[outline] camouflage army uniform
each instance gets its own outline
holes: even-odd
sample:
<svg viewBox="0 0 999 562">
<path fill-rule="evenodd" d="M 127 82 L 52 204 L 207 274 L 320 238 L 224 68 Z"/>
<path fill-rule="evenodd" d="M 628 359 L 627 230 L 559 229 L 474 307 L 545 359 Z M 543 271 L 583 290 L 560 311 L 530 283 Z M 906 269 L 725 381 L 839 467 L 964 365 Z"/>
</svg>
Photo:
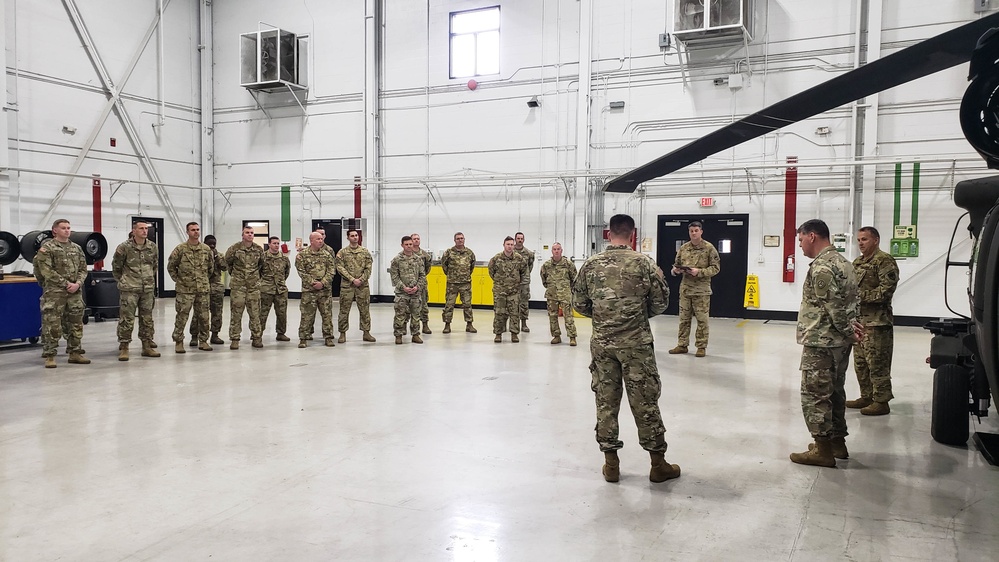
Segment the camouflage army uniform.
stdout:
<svg viewBox="0 0 999 562">
<path fill-rule="evenodd" d="M 899 270 L 895 260 L 886 252 L 879 250 L 869 259 L 859 256 L 854 260 L 853 265 L 857 279 L 860 302 L 859 321 L 867 328 L 864 340 L 854 346 L 854 364 L 860 388 L 861 398 L 881 403 L 887 403 L 893 398 L 890 375 L 893 350 L 893 314 L 891 302 L 899 279 Z"/>
<path fill-rule="evenodd" d="M 117 281 L 120 294 L 120 311 L 117 332 L 119 344 L 127 344 L 131 342 L 136 313 L 138 310 L 139 324 L 138 335 L 141 342 L 145 345 L 153 341 L 155 331 L 152 314 L 155 306 L 154 294 L 156 275 L 158 264 L 158 249 L 155 243 L 148 239 L 141 247 L 131 238 L 117 247 L 112 260 L 112 273 Z"/>
<path fill-rule="evenodd" d="M 711 288 L 710 279 L 720 272 L 720 257 L 714 246 L 703 239 L 699 245 L 695 245 L 689 241 L 683 244 L 678 251 L 674 263 L 675 267 L 685 266 L 700 269 L 699 275 L 693 276 L 684 271 L 679 291 L 679 317 L 678 346 L 685 347 L 689 346 L 691 321 L 692 314 L 696 319 L 695 346 L 699 349 L 707 348 L 709 337 L 709 321 Z"/>
<path fill-rule="evenodd" d="M 804 419 L 813 438 L 830 439 L 848 436 L 845 415 L 845 378 L 854 332 L 852 323 L 857 320 L 859 303 L 857 283 L 852 265 L 831 245 L 821 250 L 811 263 L 803 285 L 802 298 L 797 324 L 797 342 L 803 346 L 800 368 L 802 373 L 801 400 Z"/>
<path fill-rule="evenodd" d="M 260 320 L 260 280 L 263 267 L 264 251 L 262 247 L 254 242 L 245 247 L 241 241 L 232 245 L 225 253 L 225 259 L 230 276 L 230 322 L 229 337 L 231 341 L 237 342 L 241 339 L 242 317 L 245 309 L 249 318 L 251 340 L 256 341 L 262 339 L 262 328 Z"/>
<path fill-rule="evenodd" d="M 509 323 L 509 331 L 513 334 L 519 334 L 521 326 L 521 311 L 520 300 L 522 292 L 522 286 L 521 281 L 525 276 L 529 276 L 529 267 L 522 256 L 515 251 L 508 257 L 504 252 L 500 252 L 490 259 L 488 266 L 488 272 L 493 281 L 494 313 L 493 332 L 498 335 L 504 333 Z"/>
<path fill-rule="evenodd" d="M 554 338 L 561 335 L 558 319 L 559 308 L 562 308 L 567 335 L 571 338 L 576 338 L 577 333 L 574 321 L 572 305 L 572 288 L 578 270 L 569 258 L 563 257 L 558 261 L 551 259 L 543 264 L 540 273 L 543 285 L 546 289 L 545 294 L 551 334 Z"/>
<path fill-rule="evenodd" d="M 665 311 L 668 303 L 669 289 L 652 259 L 623 245 L 609 245 L 605 251 L 588 259 L 580 269 L 573 287 L 573 305 L 581 314 L 592 318 L 591 356 L 591 388 L 595 394 L 597 421 L 595 432 L 601 452 L 616 451 L 624 446 L 619 439 L 618 414 L 623 391 L 627 391 L 629 403 L 637 425 L 640 445 L 649 452 L 666 452 L 665 429 L 658 404 L 661 393 L 661 381 L 658 373 L 649 318 Z"/>
<path fill-rule="evenodd" d="M 354 250 L 348 245 L 340 250 L 337 254 L 337 269 L 341 276 L 341 282 L 339 302 L 338 328 L 340 333 L 346 333 L 349 328 L 349 315 L 352 305 L 356 303 L 358 310 L 361 331 L 367 332 L 371 331 L 370 302 L 370 292 L 369 281 L 372 271 L 373 259 L 369 251 L 361 245 Z M 354 286 L 352 280 L 356 278 L 361 280 L 361 286 Z"/>
<path fill-rule="evenodd" d="M 406 322 L 411 320 L 411 330 L 414 336 L 420 333 L 418 321 L 422 308 L 422 296 L 426 286 L 425 259 L 417 253 L 407 257 L 403 251 L 396 256 L 392 259 L 389 270 L 395 294 L 393 328 L 394 335 L 398 337 L 406 334 Z M 405 292 L 403 288 L 417 286 L 421 289 L 411 296 Z"/>
<path fill-rule="evenodd" d="M 421 295 L 421 308 L 418 320 L 414 316 L 410 331 L 414 334 L 419 333 L 419 324 L 417 320 L 422 321 L 425 325 L 429 321 L 429 307 L 428 302 L 429 296 L 426 278 L 429 274 L 432 266 L 433 259 L 431 254 L 423 249 L 418 249 L 414 253 L 420 256 L 423 261 L 424 267 L 424 278 Z"/>
<path fill-rule="evenodd" d="M 222 278 L 222 274 L 227 268 L 223 255 L 215 250 L 211 250 L 214 264 L 214 268 L 209 280 L 210 332 L 213 336 L 217 335 L 221 330 L 225 288 Z M 202 329 L 196 322 L 192 322 L 190 328 L 190 333 L 193 341 Z"/>
<path fill-rule="evenodd" d="M 332 298 L 331 285 L 336 272 L 335 258 L 332 252 L 322 248 L 314 251 L 311 247 L 307 247 L 297 254 L 295 262 L 296 269 L 302 281 L 302 294 L 300 306 L 301 318 L 299 333 L 300 340 L 307 340 L 313 333 L 317 308 L 322 318 L 322 330 L 324 339 L 328 340 L 334 337 L 334 329 L 332 319 Z M 319 289 L 313 289 L 312 284 L 317 281 L 324 285 Z"/>
<path fill-rule="evenodd" d="M 205 244 L 200 242 L 194 245 L 184 242 L 174 249 L 168 259 L 168 272 L 175 283 L 176 295 L 175 302 L 176 318 L 172 338 L 175 343 L 183 342 L 185 325 L 193 309 L 192 325 L 198 326 L 197 338 L 199 344 L 207 344 L 209 320 L 209 302 L 210 278 L 215 271 L 215 267 L 211 248 Z"/>
<path fill-rule="evenodd" d="M 43 357 L 54 357 L 57 353 L 58 343 L 63 336 L 67 342 L 67 354 L 82 354 L 83 316 L 85 308 L 83 297 L 83 284 L 87 275 L 86 262 L 82 249 L 72 241 L 62 243 L 55 239 L 49 239 L 44 242 L 35 257 L 33 264 L 36 278 L 44 290 L 41 299 Z M 80 288 L 74 293 L 69 293 L 66 288 L 67 283 L 80 283 Z"/>
<path fill-rule="evenodd" d="M 278 336 L 286 335 L 287 325 L 288 288 L 286 282 L 290 272 L 291 266 L 289 258 L 281 252 L 274 253 L 266 250 L 263 260 L 263 267 L 260 282 L 260 322 L 261 330 L 265 329 L 271 307 L 273 306 L 276 318 L 276 332 Z"/>
<path fill-rule="evenodd" d="M 525 261 L 527 265 L 527 270 L 521 279 L 520 283 L 519 302 L 519 314 L 521 322 L 526 322 L 529 316 L 529 305 L 530 297 L 531 275 L 535 262 L 535 253 L 524 246 L 521 250 L 514 249 L 514 253 L 520 255 Z"/>
<path fill-rule="evenodd" d="M 446 301 L 442 317 L 444 323 L 450 323 L 453 318 L 453 314 L 457 298 L 461 298 L 464 319 L 467 324 L 473 322 L 471 287 L 471 276 L 475 267 L 476 258 L 474 252 L 466 247 L 461 250 L 453 247 L 445 251 L 440 263 L 446 278 Z"/>
</svg>

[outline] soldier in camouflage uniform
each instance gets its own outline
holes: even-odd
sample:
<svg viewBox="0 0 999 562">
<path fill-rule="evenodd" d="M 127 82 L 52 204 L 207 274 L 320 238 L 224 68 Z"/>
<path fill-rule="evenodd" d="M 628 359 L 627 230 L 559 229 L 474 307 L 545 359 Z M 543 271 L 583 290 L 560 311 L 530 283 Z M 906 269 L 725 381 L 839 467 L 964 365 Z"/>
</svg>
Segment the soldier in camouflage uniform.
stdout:
<svg viewBox="0 0 999 562">
<path fill-rule="evenodd" d="M 450 324 L 453 318 L 453 314 L 457 298 L 461 298 L 464 318 L 466 325 L 466 332 L 477 333 L 472 323 L 473 319 L 471 287 L 471 276 L 475 267 L 476 258 L 474 252 L 464 245 L 465 237 L 463 233 L 459 232 L 454 235 L 455 246 L 445 251 L 441 259 L 440 263 L 446 278 L 446 302 L 442 316 L 445 325 L 443 333 L 447 334 L 451 332 Z"/>
<path fill-rule="evenodd" d="M 260 322 L 261 330 L 265 329 L 270 310 L 273 305 L 276 318 L 276 340 L 284 342 L 291 341 L 286 334 L 287 323 L 288 289 L 286 281 L 290 273 L 291 266 L 289 258 L 281 252 L 281 242 L 277 236 L 271 236 L 268 241 L 268 249 L 264 254 L 260 285 Z"/>
<path fill-rule="evenodd" d="M 300 307 L 301 319 L 299 330 L 299 348 L 306 348 L 313 332 L 317 308 L 322 318 L 322 329 L 326 347 L 335 347 L 332 317 L 332 298 L 331 285 L 336 272 L 335 257 L 330 251 L 326 250 L 322 235 L 318 232 L 312 232 L 309 238 L 309 246 L 297 254 L 295 262 L 296 269 L 302 281 L 302 294 Z"/>
<path fill-rule="evenodd" d="M 573 287 L 573 306 L 583 315 L 592 318 L 591 356 L 591 388 L 595 394 L 597 421 L 595 431 L 598 444 L 605 457 L 602 473 L 607 482 L 618 482 L 620 474 L 620 461 L 616 451 L 624 446 L 619 439 L 618 416 L 622 394 L 626 391 L 638 431 L 640 445 L 649 452 L 651 461 L 650 481 L 661 482 L 681 476 L 679 466 L 665 461 L 664 456 L 667 446 L 664 426 L 658 403 L 661 393 L 661 381 L 658 373 L 649 318 L 665 311 L 668 303 L 669 291 L 661 271 L 652 259 L 631 249 L 629 243 L 636 226 L 633 217 L 620 214 L 611 217 L 609 224 L 609 245 L 606 250 L 588 259 L 580 269 Z"/>
<path fill-rule="evenodd" d="M 84 356 L 82 345 L 84 305 L 81 288 L 87 274 L 85 257 L 81 248 L 70 240 L 71 226 L 68 220 L 58 219 L 51 225 L 54 238 L 44 241 L 33 261 L 35 276 L 43 289 L 41 303 L 43 356 L 46 368 L 56 368 L 55 357 L 60 339 L 65 336 L 67 343 L 68 363 L 89 364 L 91 360 Z"/>
<path fill-rule="evenodd" d="M 553 345 L 561 343 L 561 334 L 558 319 L 559 310 L 561 307 L 565 322 L 566 331 L 571 346 L 577 346 L 576 338 L 577 334 L 573 316 L 572 301 L 572 288 L 577 272 L 575 265 L 567 258 L 563 258 L 563 249 L 561 244 L 557 242 L 552 245 L 552 258 L 543 264 L 540 273 L 543 285 L 546 289 L 545 295 L 547 303 L 547 308 Z"/>
<path fill-rule="evenodd" d="M 204 242 L 211 250 L 211 255 L 215 266 L 209 280 L 209 287 L 210 329 L 210 336 L 209 343 L 213 345 L 221 345 L 225 343 L 218 335 L 221 330 L 225 288 L 222 278 L 222 274 L 227 268 L 223 255 L 217 251 L 217 238 L 211 234 L 204 237 Z M 198 346 L 197 338 L 201 328 L 193 321 L 190 327 L 191 340 L 189 346 L 194 347 Z"/>
<path fill-rule="evenodd" d="M 858 281 L 860 304 L 859 320 L 865 327 L 865 339 L 854 346 L 854 364 L 860 389 L 860 399 L 846 401 L 846 408 L 859 408 L 863 415 L 884 415 L 890 412 L 888 403 L 893 397 L 891 383 L 891 367 L 893 351 L 893 322 L 892 299 L 899 280 L 899 271 L 896 261 L 887 253 L 879 249 L 880 235 L 874 227 L 867 226 L 859 230 L 857 240 L 862 255 L 854 260 L 853 265 Z"/>
<path fill-rule="evenodd" d="M 112 274 L 117 281 L 120 294 L 120 311 L 117 333 L 119 344 L 119 361 L 129 361 L 129 345 L 131 341 L 136 312 L 138 312 L 139 324 L 138 334 L 142 345 L 142 357 L 159 357 L 160 353 L 154 347 L 154 324 L 152 315 L 155 304 L 155 286 L 158 263 L 158 249 L 155 243 L 148 239 L 148 224 L 140 221 L 134 223 L 129 239 L 118 246 L 112 259 Z"/>
<path fill-rule="evenodd" d="M 845 417 L 845 378 L 851 347 L 860 337 L 861 326 L 857 323 L 859 302 L 857 282 L 852 265 L 830 244 L 828 227 L 822 220 L 812 219 L 802 224 L 797 230 L 800 247 L 806 257 L 813 258 L 804 282 L 797 326 L 797 342 L 803 346 L 800 368 L 802 373 L 801 400 L 804 419 L 814 441 L 806 452 L 790 454 L 790 460 L 795 463 L 826 467 L 836 467 L 836 459 L 849 457 L 844 438 L 848 435 Z"/>
<path fill-rule="evenodd" d="M 692 314 L 697 319 L 697 327 L 695 335 L 696 357 L 705 357 L 709 334 L 708 322 L 710 310 L 710 297 L 712 293 L 710 279 L 720 272 L 720 257 L 714 246 L 703 238 L 702 224 L 698 221 L 692 221 L 687 228 L 691 239 L 679 248 L 671 272 L 674 276 L 683 274 L 679 292 L 679 326 L 677 346 L 669 351 L 670 354 L 683 354 L 688 352 Z"/>
<path fill-rule="evenodd" d="M 412 237 L 405 236 L 401 239 L 403 251 L 392 259 L 389 270 L 395 294 L 393 329 L 396 344 L 403 344 L 402 337 L 406 332 L 406 324 L 411 320 L 413 326 L 417 326 L 415 319 L 419 317 L 422 306 L 422 295 L 426 283 L 425 262 L 424 258 L 415 252 Z M 419 331 L 414 329 L 412 333 L 412 343 L 423 344 Z"/>
<path fill-rule="evenodd" d="M 243 227 L 241 241 L 232 245 L 225 253 L 225 260 L 230 276 L 230 325 L 229 334 L 231 350 L 238 350 L 241 337 L 242 317 L 245 309 L 249 319 L 252 347 L 262 349 L 262 328 L 260 320 L 260 283 L 264 257 L 264 249 L 253 242 L 254 232 L 252 227 Z"/>
<path fill-rule="evenodd" d="M 422 301 L 420 314 L 418 319 L 414 316 L 410 332 L 415 334 L 419 328 L 419 322 L 422 322 L 422 334 L 432 334 L 428 324 L 429 316 L 429 307 L 428 302 L 429 296 L 426 278 L 431 269 L 433 259 L 431 254 L 420 247 L 421 237 L 417 232 L 411 235 L 414 248 L 414 253 L 422 259 L 424 264 L 424 279 L 421 296 Z"/>
<path fill-rule="evenodd" d="M 524 246 L 525 236 L 522 232 L 515 233 L 515 239 L 514 251 L 524 259 L 528 267 L 526 274 L 521 279 L 519 299 L 519 314 L 521 325 L 520 330 L 526 333 L 530 332 L 527 322 L 529 315 L 530 287 L 531 281 L 531 273 L 535 264 L 535 253 Z"/>
<path fill-rule="evenodd" d="M 529 274 L 529 266 L 521 255 L 515 252 L 515 240 L 507 235 L 504 241 L 504 250 L 491 258 L 488 264 L 488 272 L 493 281 L 494 311 L 493 329 L 495 336 L 494 341 L 498 343 L 502 342 L 502 334 L 506 329 L 508 324 L 512 343 L 518 343 L 521 324 L 520 319 L 521 309 L 520 304 L 522 279 Z"/>
<path fill-rule="evenodd" d="M 372 273 L 373 259 L 369 251 L 360 245 L 360 232 L 354 228 L 347 232 L 349 245 L 341 249 L 337 254 L 337 269 L 341 276 L 341 280 L 338 323 L 339 335 L 338 343 L 346 343 L 346 333 L 349 328 L 349 315 L 352 304 L 356 303 L 358 309 L 360 326 L 363 333 L 362 340 L 366 342 L 375 342 L 376 340 L 370 333 L 371 328 L 369 279 Z"/>
<path fill-rule="evenodd" d="M 190 321 L 198 326 L 198 349 L 211 352 L 212 348 L 208 343 L 209 309 L 209 280 L 215 269 L 211 249 L 207 245 L 200 242 L 200 226 L 195 222 L 190 222 L 185 226 L 189 239 L 175 248 L 168 258 L 168 272 L 175 283 L 176 296 L 175 301 L 176 318 L 174 331 L 172 335 L 176 353 L 186 353 L 183 343 L 184 329 L 192 309 L 194 318 Z"/>
</svg>

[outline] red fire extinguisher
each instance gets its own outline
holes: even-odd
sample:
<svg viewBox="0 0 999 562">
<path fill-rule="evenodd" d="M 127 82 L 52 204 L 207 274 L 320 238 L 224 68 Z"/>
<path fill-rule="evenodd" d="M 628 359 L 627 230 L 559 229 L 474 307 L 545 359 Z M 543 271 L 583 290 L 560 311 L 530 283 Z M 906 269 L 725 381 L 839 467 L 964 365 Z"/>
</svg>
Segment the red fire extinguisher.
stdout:
<svg viewBox="0 0 999 562">
<path fill-rule="evenodd" d="M 784 282 L 794 282 L 795 258 L 796 257 L 792 254 L 786 256 L 784 265 L 783 278 Z"/>
</svg>

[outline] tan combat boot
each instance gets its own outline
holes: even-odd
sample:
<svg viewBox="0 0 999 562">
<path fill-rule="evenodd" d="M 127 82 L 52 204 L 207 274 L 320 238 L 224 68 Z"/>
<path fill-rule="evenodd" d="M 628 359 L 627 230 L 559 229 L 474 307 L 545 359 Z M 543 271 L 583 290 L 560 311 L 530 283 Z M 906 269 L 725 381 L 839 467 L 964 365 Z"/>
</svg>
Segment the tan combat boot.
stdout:
<svg viewBox="0 0 999 562">
<path fill-rule="evenodd" d="M 402 336 L 395 336 L 395 344 L 400 345 L 398 344 L 403 344 L 403 340 Z"/>
<path fill-rule="evenodd" d="M 845 437 L 835 437 L 830 440 L 832 453 L 835 458 L 840 459 L 848 459 L 849 455 L 848 450 L 845 444 Z M 815 445 L 814 443 L 809 443 L 808 450 L 810 451 L 814 449 Z"/>
<path fill-rule="evenodd" d="M 220 338 L 218 336 L 218 332 L 212 332 L 211 335 L 211 339 L 210 337 L 209 343 L 215 345 L 224 345 L 224 341 Z"/>
<path fill-rule="evenodd" d="M 530 330 L 525 320 L 524 319 L 521 323 L 521 332 L 530 333 Z"/>
<path fill-rule="evenodd" d="M 860 413 L 864 415 L 875 416 L 886 415 L 890 413 L 890 409 L 887 402 L 873 402 L 869 405 L 861 409 Z"/>
<path fill-rule="evenodd" d="M 847 400 L 845 403 L 846 408 L 855 409 L 861 409 L 869 406 L 874 402 L 869 398 L 863 397 L 853 400 Z"/>
<path fill-rule="evenodd" d="M 56 365 L 55 357 L 52 356 L 48 356 L 44 358 L 45 362 L 44 363 L 45 368 L 57 368 L 57 363 Z"/>
<path fill-rule="evenodd" d="M 469 333 L 477 333 L 477 331 L 474 327 L 472 323 L 473 322 L 467 322 L 465 331 Z"/>
<path fill-rule="evenodd" d="M 604 452 L 605 462 L 602 468 L 602 474 L 606 482 L 618 482 L 620 475 L 620 468 L 619 470 L 620 461 L 616 451 L 609 451 Z"/>
<path fill-rule="evenodd" d="M 362 336 L 362 340 L 365 342 L 376 342 L 376 339 L 371 335 L 369 331 L 364 331 Z"/>
<path fill-rule="evenodd" d="M 450 334 L 451 332 L 451 323 L 449 322 L 445 322 L 444 327 L 442 331 L 443 334 Z"/>
<path fill-rule="evenodd" d="M 502 334 L 496 334 L 494 340 L 495 343 L 501 343 L 502 341 Z"/>
<path fill-rule="evenodd" d="M 651 467 L 649 479 L 653 482 L 658 483 L 679 477 L 681 473 L 680 468 L 677 464 L 670 464 L 665 461 L 663 452 L 650 452 L 651 463 Z"/>
<path fill-rule="evenodd" d="M 340 334 L 337 340 L 337 343 L 346 343 L 346 336 L 344 332 L 340 332 Z"/>
<path fill-rule="evenodd" d="M 187 352 L 184 346 L 183 341 L 180 341 L 175 343 L 175 353 L 179 354 L 183 354 Z"/>
<path fill-rule="evenodd" d="M 128 348 L 130 346 L 126 343 L 120 343 L 119 347 L 119 351 L 118 360 L 121 361 L 129 361 L 129 353 Z"/>
<path fill-rule="evenodd" d="M 300 341 L 298 345 L 298 348 L 307 348 L 308 346 L 308 341 L 305 339 L 300 339 Z"/>
<path fill-rule="evenodd" d="M 202 351 L 213 351 L 213 348 L 206 342 L 202 342 L 200 343 L 199 344 L 198 349 Z"/>
<path fill-rule="evenodd" d="M 287 335 L 283 334 L 278 334 L 276 337 L 276 341 L 286 342 L 290 341 L 290 339 Z"/>
<path fill-rule="evenodd" d="M 335 342 L 334 338 L 330 337 L 329 338 L 325 338 L 324 343 L 325 347 L 335 347 Z"/>
<path fill-rule="evenodd" d="M 836 461 L 832 451 L 831 439 L 815 437 L 814 447 L 810 447 L 807 452 L 790 454 L 789 458 L 793 463 L 808 465 L 832 468 L 836 467 Z"/>
<path fill-rule="evenodd" d="M 239 348 L 239 341 L 237 340 L 232 340 L 230 344 L 230 350 L 238 350 Z"/>
<path fill-rule="evenodd" d="M 420 335 L 415 333 L 412 337 L 412 342 L 417 344 L 421 344 L 424 343 Z"/>
<path fill-rule="evenodd" d="M 553 345 L 556 345 L 561 343 L 561 339 L 560 336 L 554 336 L 551 341 L 550 343 Z"/>
<path fill-rule="evenodd" d="M 515 333 L 512 333 L 511 336 L 511 342 L 515 343 L 519 343 L 519 335 Z"/>
<path fill-rule="evenodd" d="M 87 358 L 80 352 L 70 353 L 68 363 L 75 364 L 91 364 L 91 359 Z"/>
<path fill-rule="evenodd" d="M 706 353 L 706 348 L 697 348 L 697 350 L 695 354 L 695 357 L 705 357 Z"/>
<path fill-rule="evenodd" d="M 575 337 L 571 337 L 570 340 L 569 345 L 572 346 L 577 346 L 577 342 Z"/>
<path fill-rule="evenodd" d="M 161 355 L 155 348 L 155 342 L 151 341 L 143 341 L 142 344 L 142 350 L 141 355 L 144 357 L 160 357 Z"/>
<path fill-rule="evenodd" d="M 422 333 L 425 334 L 432 334 L 432 332 L 429 327 L 428 322 L 423 322 L 422 325 Z"/>
<path fill-rule="evenodd" d="M 685 346 L 683 346 L 678 345 L 674 348 L 669 350 L 668 353 L 671 354 L 684 354 L 688 353 L 688 348 Z"/>
<path fill-rule="evenodd" d="M 255 338 L 251 340 L 251 346 L 254 348 L 263 348 L 263 346 L 261 338 Z"/>
</svg>

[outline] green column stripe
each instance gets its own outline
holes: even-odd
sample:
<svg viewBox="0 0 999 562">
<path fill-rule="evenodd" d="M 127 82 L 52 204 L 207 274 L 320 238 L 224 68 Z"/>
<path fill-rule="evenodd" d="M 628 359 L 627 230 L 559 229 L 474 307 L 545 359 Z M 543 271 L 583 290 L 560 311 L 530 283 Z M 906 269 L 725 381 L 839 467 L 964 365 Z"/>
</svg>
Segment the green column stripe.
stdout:
<svg viewBox="0 0 999 562">
<path fill-rule="evenodd" d="M 918 219 L 918 206 L 919 190 L 920 168 L 920 163 L 916 161 L 913 165 L 912 196 L 911 223 L 913 226 L 917 225 Z"/>
<path fill-rule="evenodd" d="M 895 168 L 894 200 L 894 219 L 893 226 L 900 225 L 901 190 L 902 174 L 902 163 L 896 163 Z"/>
<path fill-rule="evenodd" d="M 291 192 L 289 184 L 283 184 L 281 188 L 281 236 L 282 240 L 287 241 L 291 240 L 291 207 L 290 203 L 291 197 Z"/>
</svg>

